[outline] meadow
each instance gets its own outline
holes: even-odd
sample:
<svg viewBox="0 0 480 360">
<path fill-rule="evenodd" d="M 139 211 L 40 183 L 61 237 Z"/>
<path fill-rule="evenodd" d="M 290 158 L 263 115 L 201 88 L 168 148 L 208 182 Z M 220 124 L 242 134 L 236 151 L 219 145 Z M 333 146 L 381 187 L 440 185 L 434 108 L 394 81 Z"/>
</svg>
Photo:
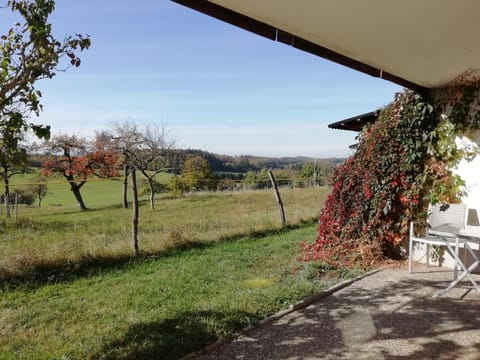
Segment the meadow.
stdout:
<svg viewBox="0 0 480 360">
<path fill-rule="evenodd" d="M 20 207 L 17 219 L 0 218 L 0 233 L 2 240 L 0 244 L 0 280 L 44 277 L 45 273 L 57 276 L 65 276 L 71 271 L 112 262 L 128 260 L 132 254 L 130 243 L 131 225 L 131 209 L 121 209 L 121 182 L 109 180 L 88 182 L 82 190 L 88 211 L 79 211 L 73 196 L 65 182 L 55 181 L 48 185 L 50 194 L 43 200 L 41 208 Z M 195 247 L 207 243 L 223 241 L 246 235 L 262 235 L 282 228 L 272 190 L 252 191 L 203 193 L 177 198 L 164 194 L 158 197 L 155 211 L 149 209 L 146 198 L 140 203 L 139 244 L 143 256 L 155 256 L 171 249 Z M 326 188 L 295 189 L 283 188 L 282 195 L 289 228 L 317 220 L 319 211 Z"/>
<path fill-rule="evenodd" d="M 139 242 L 142 256 L 134 257 L 129 243 L 131 210 L 120 208 L 120 184 L 117 180 L 87 183 L 84 189 L 85 201 L 90 210 L 82 212 L 78 210 L 66 184 L 49 184 L 51 194 L 46 197 L 41 208 L 20 208 L 17 219 L 0 219 L 0 359 L 177 359 L 218 339 L 231 337 L 234 333 L 345 277 L 354 275 L 356 270 L 326 271 L 321 263 L 299 261 L 300 241 L 314 241 L 318 214 L 327 188 L 281 189 L 288 225 L 281 227 L 272 190 L 220 193 L 206 193 L 177 198 L 166 195 L 158 197 L 155 211 L 150 210 L 146 201 L 141 203 Z"/>
</svg>

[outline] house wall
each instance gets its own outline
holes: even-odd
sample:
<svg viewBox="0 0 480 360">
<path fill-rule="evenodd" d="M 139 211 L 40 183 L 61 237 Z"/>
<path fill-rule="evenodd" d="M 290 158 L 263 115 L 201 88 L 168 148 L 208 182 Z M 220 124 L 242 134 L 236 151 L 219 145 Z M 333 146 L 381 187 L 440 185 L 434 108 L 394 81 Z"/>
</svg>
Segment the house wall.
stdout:
<svg viewBox="0 0 480 360">
<path fill-rule="evenodd" d="M 466 194 L 462 198 L 462 202 L 468 206 L 469 211 L 467 221 L 467 225 L 480 227 L 480 155 L 478 155 L 472 160 L 462 160 L 455 171 L 465 182 L 466 189 Z M 457 145 L 468 147 L 473 149 L 480 145 L 480 131 L 474 134 L 469 134 L 469 137 L 462 136 L 457 138 Z M 454 262 L 453 257 L 443 249 L 438 259 L 430 259 L 431 264 L 439 265 L 453 268 Z M 422 263 L 426 263 L 425 253 L 426 251 L 424 244 L 414 244 L 413 256 L 413 260 Z M 459 249 L 459 255 L 467 266 L 472 263 L 470 256 L 464 249 Z M 471 245 L 474 250 L 475 248 L 478 256 L 480 256 L 480 244 L 472 243 Z M 477 268 L 475 272 L 480 273 L 480 269 Z"/>
<path fill-rule="evenodd" d="M 466 182 L 466 195 L 462 198 L 462 202 L 466 204 L 470 210 L 469 217 L 469 225 L 479 226 L 480 224 L 479 220 L 480 214 L 480 155 L 477 155 L 472 161 L 462 160 L 455 171 Z M 466 137 L 459 137 L 456 142 L 462 146 L 473 148 L 480 146 L 480 131 L 472 135 L 469 135 L 470 139 Z"/>
</svg>

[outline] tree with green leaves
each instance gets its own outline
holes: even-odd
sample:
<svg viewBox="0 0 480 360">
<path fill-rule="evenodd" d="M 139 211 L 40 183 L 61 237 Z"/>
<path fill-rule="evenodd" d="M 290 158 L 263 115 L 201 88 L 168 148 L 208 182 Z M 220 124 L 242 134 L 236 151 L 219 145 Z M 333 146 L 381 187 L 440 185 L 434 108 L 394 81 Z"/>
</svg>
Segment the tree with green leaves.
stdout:
<svg viewBox="0 0 480 360">
<path fill-rule="evenodd" d="M 64 71 L 70 66 L 78 67 L 81 62 L 75 52 L 87 49 L 90 45 L 90 40 L 88 36 L 79 35 L 67 36 L 62 40 L 56 39 L 52 33 L 52 25 L 49 21 L 49 17 L 54 10 L 56 3 L 52 0 L 8 0 L 4 6 L 0 6 L 1 11 L 10 11 L 13 19 L 19 19 L 0 38 L 0 166 L 1 170 L 0 175 L 4 182 L 6 195 L 8 199 L 9 186 L 8 179 L 14 174 L 24 169 L 27 158 L 26 149 L 22 144 L 28 131 L 32 131 L 37 137 L 47 139 L 50 135 L 50 127 L 46 125 L 36 124 L 30 121 L 32 115 L 39 116 L 42 109 L 40 99 L 42 95 L 35 85 L 38 80 L 53 78 L 58 71 Z M 68 59 L 69 63 L 62 65 L 64 58 Z"/>
<path fill-rule="evenodd" d="M 181 179 L 186 189 L 190 191 L 194 191 L 205 190 L 209 188 L 211 176 L 211 172 L 209 164 L 207 160 L 200 156 L 192 156 L 185 160 L 181 174 Z"/>
<path fill-rule="evenodd" d="M 17 127 L 22 120 L 20 115 L 12 115 L 8 117 L 0 119 L 0 176 L 3 180 L 4 190 L 4 197 L 6 205 L 6 216 L 10 217 L 9 204 L 8 206 L 10 195 L 10 178 L 16 174 L 25 173 L 27 168 L 27 150 L 24 144 L 24 133 L 23 129 Z"/>
</svg>

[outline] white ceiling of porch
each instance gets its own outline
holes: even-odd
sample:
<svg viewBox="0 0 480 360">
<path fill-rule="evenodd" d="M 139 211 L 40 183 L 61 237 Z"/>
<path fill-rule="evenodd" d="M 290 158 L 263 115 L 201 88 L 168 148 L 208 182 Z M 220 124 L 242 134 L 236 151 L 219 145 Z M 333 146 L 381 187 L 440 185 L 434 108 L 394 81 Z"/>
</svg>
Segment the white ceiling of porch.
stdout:
<svg viewBox="0 0 480 360">
<path fill-rule="evenodd" d="M 287 32 L 345 56 L 421 86 L 429 88 L 441 87 L 447 85 L 465 72 L 480 70 L 480 0 L 406 0 L 402 1 L 382 0 L 209 0 L 211 2 Z"/>
</svg>

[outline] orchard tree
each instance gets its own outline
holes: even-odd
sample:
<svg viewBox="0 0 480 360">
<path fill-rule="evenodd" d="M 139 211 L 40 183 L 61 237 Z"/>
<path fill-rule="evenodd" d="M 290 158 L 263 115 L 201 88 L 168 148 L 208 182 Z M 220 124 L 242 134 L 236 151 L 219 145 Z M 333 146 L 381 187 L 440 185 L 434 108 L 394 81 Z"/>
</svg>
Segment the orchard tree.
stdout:
<svg viewBox="0 0 480 360">
<path fill-rule="evenodd" d="M 24 139 L 24 134 L 23 130 L 17 128 L 18 124 L 22 121 L 22 117 L 18 114 L 7 117 L 2 117 L 3 121 L 0 121 L 0 177 L 3 181 L 4 189 L 4 195 L 6 206 L 6 217 L 10 216 L 9 206 L 8 204 L 10 196 L 10 179 L 13 175 L 18 174 L 25 173 L 28 167 L 27 164 L 27 151 L 23 141 Z"/>
<path fill-rule="evenodd" d="M 88 143 L 89 152 L 87 157 L 88 159 L 88 166 L 91 168 L 93 175 L 103 178 L 114 177 L 118 176 L 118 168 L 121 163 L 121 158 L 116 147 L 116 143 L 107 132 L 101 131 L 96 131 L 94 139 Z"/>
<path fill-rule="evenodd" d="M 208 161 L 204 158 L 200 156 L 192 156 L 185 160 L 181 174 L 181 180 L 184 185 L 185 189 L 191 191 L 195 191 L 208 189 L 210 182 L 211 176 L 211 172 L 210 167 Z"/>
<path fill-rule="evenodd" d="M 50 158 L 42 163 L 42 175 L 48 175 L 56 173 L 62 175 L 69 184 L 71 190 L 81 210 L 87 209 L 81 194 L 81 189 L 87 182 L 90 177 L 94 175 L 100 177 L 108 177 L 116 175 L 116 164 L 117 160 L 113 153 L 106 152 L 99 149 L 93 149 L 85 138 L 78 137 L 74 135 L 63 134 L 55 136 L 46 144 L 50 154 Z"/>
<path fill-rule="evenodd" d="M 146 126 L 143 132 L 143 141 L 140 149 L 136 153 L 132 154 L 133 164 L 141 173 L 145 179 L 148 185 L 150 194 L 150 206 L 153 211 L 154 208 L 154 198 L 155 192 L 154 179 L 156 175 L 165 170 L 167 164 L 166 155 L 168 151 L 175 145 L 176 141 L 175 137 L 168 128 L 166 123 L 162 122 L 160 125 L 154 124 Z"/>
<path fill-rule="evenodd" d="M 4 182 L 6 195 L 8 199 L 9 186 L 8 181 L 9 177 L 18 172 L 23 170 L 27 159 L 26 151 L 22 145 L 26 132 L 30 130 L 38 137 L 48 139 L 50 134 L 50 127 L 32 123 L 30 119 L 32 115 L 39 116 L 42 107 L 40 100 L 42 93 L 35 88 L 36 80 L 53 78 L 59 70 L 66 70 L 69 64 L 61 65 L 62 59 L 66 57 L 71 65 L 76 67 L 80 66 L 80 60 L 74 52 L 86 49 L 90 46 L 90 37 L 77 34 L 75 37 L 67 36 L 62 40 L 56 39 L 52 33 L 52 26 L 49 22 L 49 17 L 54 10 L 55 4 L 54 0 L 9 0 L 0 8 L 2 12 L 10 11 L 13 19 L 19 20 L 0 37 L 0 156 L 1 176 Z"/>
<path fill-rule="evenodd" d="M 143 139 L 142 135 L 136 124 L 130 121 L 126 121 L 122 123 L 115 123 L 112 128 L 112 132 L 111 137 L 115 144 L 118 153 L 121 154 L 121 161 L 123 164 L 123 208 L 128 208 L 127 196 L 128 178 L 130 177 L 131 181 L 132 201 L 132 207 L 131 238 L 132 246 L 135 256 L 139 256 L 138 234 L 139 212 L 138 190 L 137 183 L 137 168 L 134 166 L 135 160 L 134 154 L 140 149 Z"/>
<path fill-rule="evenodd" d="M 161 126 L 151 125 L 146 127 L 143 131 L 133 121 L 125 121 L 122 123 L 115 123 L 112 127 L 111 139 L 115 142 L 117 151 L 121 154 L 124 171 L 123 178 L 123 207 L 127 209 L 127 194 L 128 178 L 131 178 L 132 204 L 132 229 L 131 236 L 132 246 L 135 255 L 139 255 L 138 234 L 139 204 L 138 198 L 137 171 L 141 173 L 147 181 L 150 191 L 150 204 L 152 209 L 154 209 L 154 176 L 158 174 L 164 166 L 163 159 L 168 149 L 172 147 L 175 142 L 174 138 L 170 133 L 163 122 Z"/>
<path fill-rule="evenodd" d="M 82 197 L 80 190 L 87 181 L 88 177 L 93 174 L 87 164 L 86 154 L 87 156 L 86 140 L 73 135 L 64 134 L 56 136 L 47 143 L 48 150 L 51 155 L 50 158 L 42 163 L 42 175 L 47 176 L 55 173 L 60 174 L 64 177 L 69 184 L 71 190 L 81 210 L 86 210 L 87 208 Z"/>
<path fill-rule="evenodd" d="M 142 135 L 137 125 L 131 121 L 127 120 L 123 122 L 117 122 L 112 125 L 110 136 L 115 145 L 114 146 L 120 157 L 120 161 L 123 167 L 122 205 L 123 208 L 128 208 L 127 192 L 128 186 L 128 178 L 133 167 L 133 159 L 132 155 L 140 148 L 142 141 Z M 136 201 L 139 199 L 133 199 Z"/>
<path fill-rule="evenodd" d="M 33 113 L 38 116 L 43 107 L 40 102 L 41 92 L 35 88 L 36 81 L 42 79 L 53 78 L 60 69 L 58 67 L 62 58 L 66 56 L 70 60 L 70 64 L 76 67 L 80 66 L 80 59 L 75 55 L 75 51 L 87 49 L 90 45 L 89 37 L 78 34 L 74 37 L 68 35 L 61 41 L 55 38 L 52 33 L 52 26 L 49 22 L 49 17 L 54 10 L 55 4 L 54 0 L 8 0 L 6 8 L 10 9 L 14 16 L 19 15 L 22 20 L 9 29 L 6 34 L 0 36 L 0 50 L 1 54 L 0 69 L 0 111 L 2 119 L 21 116 L 21 121 L 15 122 L 15 127 L 19 129 L 32 129 L 37 136 L 44 137 L 49 136 L 49 127 L 28 122 L 29 115 Z"/>
<path fill-rule="evenodd" d="M 134 170 L 140 172 L 146 181 L 149 188 L 150 198 L 150 206 L 153 211 L 154 208 L 154 200 L 155 190 L 154 179 L 156 175 L 165 170 L 168 161 L 166 159 L 168 151 L 176 144 L 176 136 L 171 132 L 166 123 L 154 124 L 147 125 L 143 128 L 138 127 L 134 122 L 128 121 L 114 125 L 112 137 L 117 143 L 117 148 L 123 157 L 124 172 L 123 199 L 124 207 L 126 207 L 126 192 L 128 175 Z"/>
</svg>

